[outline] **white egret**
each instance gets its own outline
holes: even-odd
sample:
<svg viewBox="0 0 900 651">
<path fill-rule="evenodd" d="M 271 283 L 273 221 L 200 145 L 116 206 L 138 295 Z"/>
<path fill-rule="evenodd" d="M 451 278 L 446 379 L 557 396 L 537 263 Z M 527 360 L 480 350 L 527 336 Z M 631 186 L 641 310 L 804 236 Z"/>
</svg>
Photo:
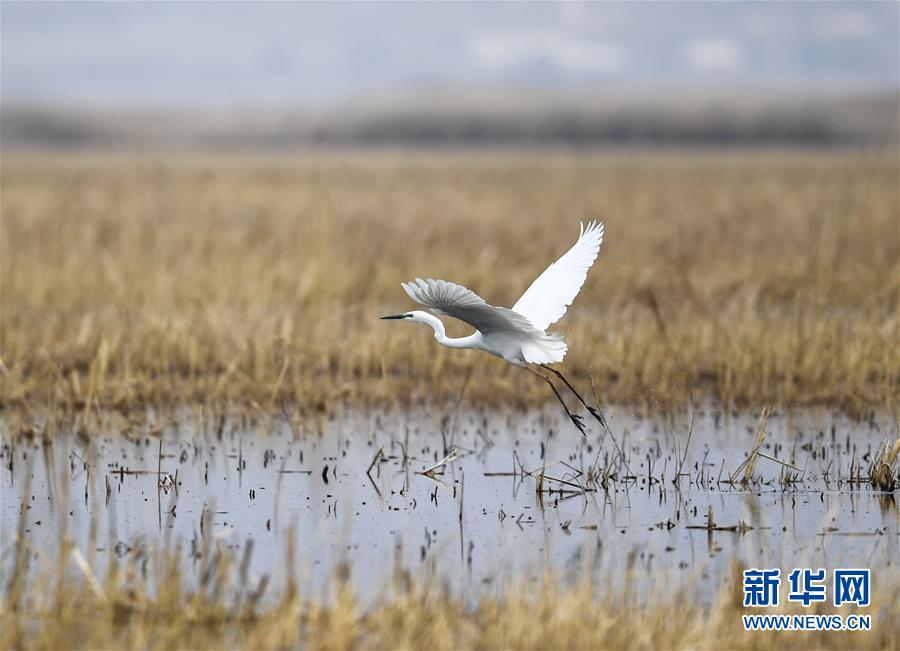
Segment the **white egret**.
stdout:
<svg viewBox="0 0 900 651">
<path fill-rule="evenodd" d="M 489 304 L 470 289 L 449 281 L 419 278 L 401 285 L 412 300 L 426 307 L 435 314 L 419 310 L 383 317 L 381 319 L 402 319 L 430 325 L 438 343 L 450 348 L 482 350 L 530 371 L 548 383 L 569 417 L 581 433 L 585 433 L 583 418 L 569 410 L 556 387 L 549 377 L 526 365 L 532 363 L 556 374 L 595 418 L 605 425 L 599 411 L 589 406 L 561 373 L 547 364 L 562 362 L 568 349 L 561 335 L 547 332 L 547 328 L 563 316 L 585 282 L 588 271 L 597 258 L 604 234 L 602 222 L 590 222 L 586 228 L 582 223 L 578 240 L 568 251 L 542 273 L 511 308 L 497 307 Z M 433 314 L 450 316 L 467 323 L 477 329 L 473 334 L 458 338 L 447 337 L 444 323 Z"/>
</svg>

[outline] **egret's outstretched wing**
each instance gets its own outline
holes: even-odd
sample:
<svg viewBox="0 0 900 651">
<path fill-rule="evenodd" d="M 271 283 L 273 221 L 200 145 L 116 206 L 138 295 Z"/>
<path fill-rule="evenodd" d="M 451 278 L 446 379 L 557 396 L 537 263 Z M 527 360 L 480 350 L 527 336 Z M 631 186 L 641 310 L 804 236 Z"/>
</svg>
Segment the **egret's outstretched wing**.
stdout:
<svg viewBox="0 0 900 651">
<path fill-rule="evenodd" d="M 485 334 L 502 331 L 526 334 L 535 332 L 533 325 L 522 315 L 510 309 L 492 306 L 472 291 L 458 284 L 442 280 L 424 279 L 417 278 L 414 282 L 402 283 L 402 287 L 413 301 L 425 306 L 435 313 L 447 315 L 466 322 Z"/>
<path fill-rule="evenodd" d="M 586 280 L 587 272 L 597 258 L 604 234 L 603 222 L 590 222 L 586 228 L 581 224 L 580 235 L 574 246 L 543 272 L 531 285 L 511 309 L 524 316 L 539 330 L 545 330 L 563 316 Z"/>
</svg>

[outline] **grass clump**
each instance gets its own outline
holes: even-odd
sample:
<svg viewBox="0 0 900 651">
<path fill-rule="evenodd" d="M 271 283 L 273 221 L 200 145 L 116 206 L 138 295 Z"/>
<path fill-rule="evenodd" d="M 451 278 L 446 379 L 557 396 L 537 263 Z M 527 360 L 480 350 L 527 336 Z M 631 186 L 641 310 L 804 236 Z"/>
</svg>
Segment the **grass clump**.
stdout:
<svg viewBox="0 0 900 651">
<path fill-rule="evenodd" d="M 896 463 L 900 455 L 900 437 L 891 444 L 888 440 L 884 441 L 875 455 L 869 470 L 871 484 L 882 491 L 890 492 L 900 487 L 900 467 L 894 468 L 900 465 Z"/>
</svg>

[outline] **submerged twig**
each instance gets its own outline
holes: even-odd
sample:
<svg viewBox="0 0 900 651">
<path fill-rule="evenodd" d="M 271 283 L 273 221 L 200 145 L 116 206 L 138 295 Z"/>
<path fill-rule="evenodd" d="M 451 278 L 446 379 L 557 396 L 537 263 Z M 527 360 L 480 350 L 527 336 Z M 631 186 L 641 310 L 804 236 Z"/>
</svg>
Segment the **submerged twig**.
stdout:
<svg viewBox="0 0 900 651">
<path fill-rule="evenodd" d="M 432 466 L 423 471 L 416 473 L 421 475 L 432 476 L 435 472 L 435 471 L 456 460 L 459 456 L 459 452 L 457 448 L 453 448 L 445 457 Z"/>
</svg>

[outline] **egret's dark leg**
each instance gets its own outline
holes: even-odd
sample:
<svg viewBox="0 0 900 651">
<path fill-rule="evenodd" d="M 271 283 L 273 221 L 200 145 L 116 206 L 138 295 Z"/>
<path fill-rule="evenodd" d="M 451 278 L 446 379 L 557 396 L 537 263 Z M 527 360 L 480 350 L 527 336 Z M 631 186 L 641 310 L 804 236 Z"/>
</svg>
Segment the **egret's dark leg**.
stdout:
<svg viewBox="0 0 900 651">
<path fill-rule="evenodd" d="M 550 386 L 554 394 L 562 406 L 567 415 L 582 435 L 586 437 L 585 427 L 581 416 L 572 412 L 568 407 L 550 378 L 544 375 L 528 366 L 522 366 L 527 370 L 543 380 Z"/>
<path fill-rule="evenodd" d="M 605 429 L 607 425 L 603 416 L 599 409 L 588 405 L 584 399 L 562 373 L 556 369 L 545 364 L 540 364 L 541 367 L 552 372 L 564 382 L 565 384 L 585 407 L 600 423 Z"/>
</svg>

